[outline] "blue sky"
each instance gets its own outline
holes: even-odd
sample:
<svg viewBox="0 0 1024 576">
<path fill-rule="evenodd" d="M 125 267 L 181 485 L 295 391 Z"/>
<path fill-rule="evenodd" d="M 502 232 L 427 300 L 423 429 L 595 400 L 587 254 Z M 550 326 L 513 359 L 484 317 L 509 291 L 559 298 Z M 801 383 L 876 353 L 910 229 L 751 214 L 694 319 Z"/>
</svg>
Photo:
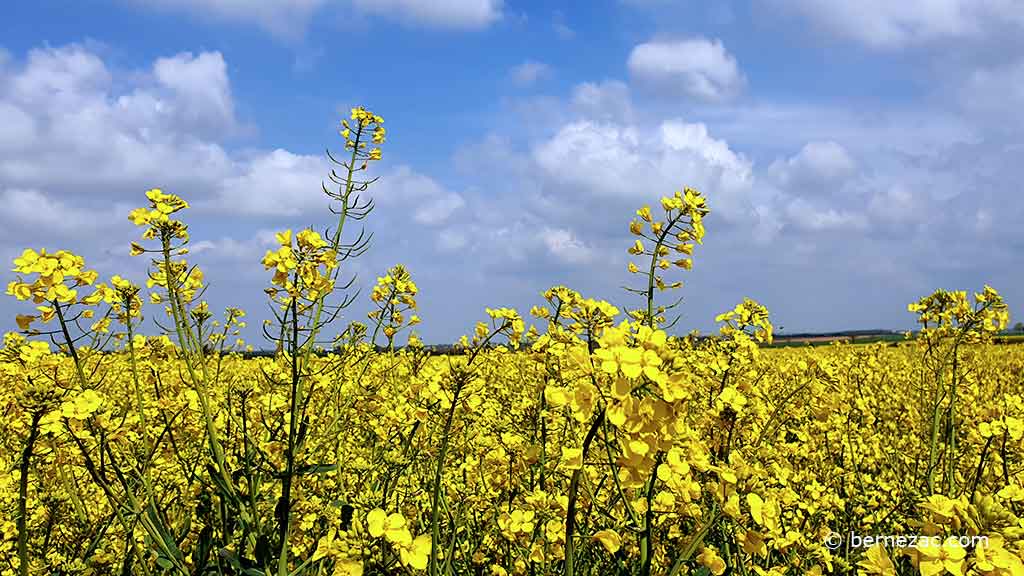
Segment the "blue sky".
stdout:
<svg viewBox="0 0 1024 576">
<path fill-rule="evenodd" d="M 128 243 L 138 236 L 126 216 L 154 186 L 190 200 L 195 259 L 208 273 L 212 306 L 241 305 L 256 321 L 267 316 L 263 288 L 270 281 L 259 262 L 277 230 L 331 222 L 318 186 L 328 171 L 322 150 L 341 148 L 336 126 L 352 105 L 364 105 L 385 118 L 389 133 L 373 194 L 378 206 L 366 227 L 375 234 L 372 250 L 350 268 L 365 294 L 345 320 L 365 320 L 366 295 L 375 278 L 395 263 L 407 264 L 421 288 L 422 338 L 440 344 L 470 332 L 486 307 L 513 306 L 525 314 L 544 290 L 559 283 L 627 308 L 637 304 L 625 291 L 629 221 L 635 209 L 687 185 L 705 192 L 711 209 L 706 243 L 696 251 L 694 270 L 675 275 L 685 282 L 682 329 L 712 330 L 714 316 L 749 296 L 767 305 L 777 326 L 793 331 L 912 327 L 906 304 L 938 288 L 978 290 L 987 282 L 1003 293 L 1014 312 L 1023 307 L 1021 166 L 1024 93 L 1024 7 L 1012 0 L 826 0 L 520 2 L 509 0 L 188 0 L 42 1 L 7 5 L 0 20 L 0 240 L 0 258 L 9 263 L 23 248 L 72 249 L 101 272 L 144 280 L 145 261 L 128 258 Z M 5 329 L 26 306 L 7 296 L 0 304 Z M 253 329 L 247 336 L 257 348 L 264 344 Z"/>
</svg>

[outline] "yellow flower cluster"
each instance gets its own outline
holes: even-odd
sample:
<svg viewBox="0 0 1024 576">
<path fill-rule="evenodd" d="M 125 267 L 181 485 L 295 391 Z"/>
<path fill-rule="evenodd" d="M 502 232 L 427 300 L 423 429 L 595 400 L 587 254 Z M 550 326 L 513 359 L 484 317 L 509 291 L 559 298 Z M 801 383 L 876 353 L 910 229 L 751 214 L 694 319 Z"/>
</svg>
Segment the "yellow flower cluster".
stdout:
<svg viewBox="0 0 1024 576">
<path fill-rule="evenodd" d="M 85 269 L 84 258 L 62 249 L 49 255 L 44 248 L 37 252 L 27 248 L 15 261 L 13 271 L 19 274 L 18 279 L 8 284 L 6 293 L 22 301 L 31 299 L 36 305 L 37 315 L 17 315 L 16 320 L 20 330 L 29 330 L 34 321 L 39 320 L 46 324 L 63 314 L 62 309 L 77 304 L 93 306 L 102 302 L 111 302 L 113 295 L 105 284 L 96 285 L 94 294 L 78 299 L 78 288 L 93 285 L 98 277 L 97 272 Z M 92 318 L 95 313 L 91 310 L 81 311 L 81 318 Z M 20 274 L 29 275 L 28 282 Z"/>
<path fill-rule="evenodd" d="M 652 326 L 665 321 L 663 314 L 676 305 L 655 307 L 653 303 L 655 290 L 662 291 L 679 288 L 683 285 L 680 281 L 667 284 L 657 270 L 666 270 L 673 266 L 687 270 L 692 270 L 693 243 L 702 244 L 705 233 L 703 218 L 709 213 L 705 199 L 697 190 L 686 188 L 671 196 L 661 198 L 661 206 L 664 212 L 664 220 L 656 220 L 647 204 L 635 212 L 640 220 L 634 219 L 629 225 L 630 232 L 638 237 L 628 251 L 632 256 L 649 256 L 649 263 L 642 267 L 631 261 L 626 266 L 631 274 L 640 274 L 647 277 L 646 287 L 640 289 L 626 288 L 631 292 L 647 298 L 647 308 L 631 312 L 631 316 Z M 668 259 L 672 252 L 684 257 L 673 260 Z M 646 245 L 643 240 L 647 240 L 650 245 Z"/>
<path fill-rule="evenodd" d="M 383 126 L 383 118 L 361 107 L 354 107 L 351 111 L 350 120 L 356 124 L 352 125 L 349 120 L 342 120 L 342 129 L 339 134 L 345 139 L 345 148 L 352 151 L 354 157 L 362 158 L 367 161 L 379 161 L 382 157 L 382 153 L 379 147 L 386 140 L 386 132 Z M 376 146 L 366 152 L 367 143 L 363 139 L 368 131 L 370 135 L 370 142 Z"/>
<path fill-rule="evenodd" d="M 918 322 L 922 324 L 926 333 L 945 332 L 955 329 L 962 329 L 967 331 L 978 330 L 991 333 L 1005 329 L 1009 322 L 1009 310 L 999 294 L 991 287 L 986 285 L 981 292 L 974 294 L 973 304 L 965 291 L 951 291 L 939 290 L 915 303 L 908 304 L 908 311 L 918 313 Z"/>
<path fill-rule="evenodd" d="M 592 542 L 587 561 L 598 573 L 649 555 L 656 574 L 675 566 L 718 574 L 742 566 L 750 573 L 781 574 L 842 572 L 1011 575 L 1024 570 L 1024 478 L 1017 470 L 1024 457 L 1024 402 L 1019 375 L 1024 368 L 1024 352 L 979 342 L 959 361 L 971 379 L 960 421 L 955 467 L 961 494 L 928 494 L 915 471 L 927 457 L 929 415 L 919 401 L 921 351 L 917 346 L 836 345 L 825 348 L 762 350 L 753 356 L 727 342 L 748 333 L 740 326 L 769 328 L 751 303 L 722 316 L 735 326 L 718 338 L 690 343 L 631 321 L 598 329 L 589 353 L 587 320 L 599 309 L 618 315 L 607 303 L 591 304 L 566 288 L 551 290 L 551 326 L 524 353 L 484 352 L 474 381 L 459 405 L 445 487 L 448 511 L 465 532 L 467 551 L 441 549 L 442 558 L 504 574 L 560 573 L 566 554 L 566 528 L 573 475 L 579 471 L 583 507 L 575 505 L 575 551 Z M 391 561 L 416 572 L 426 567 L 430 550 L 428 491 L 439 431 L 452 398 L 446 390 L 447 359 L 418 365 L 410 352 L 396 355 L 325 357 L 310 367 L 322 382 L 313 391 L 311 416 L 324 423 L 303 449 L 311 461 L 332 463 L 332 470 L 304 486 L 296 514 L 312 514 L 290 534 L 293 546 L 339 574 L 364 574 Z M 28 500 L 32 546 L 50 541 L 49 561 L 71 569 L 114 567 L 131 551 L 115 526 L 103 538 L 105 554 L 85 556 L 75 544 L 112 512 L 74 439 L 126 455 L 144 436 L 134 409 L 128 357 L 114 355 L 104 361 L 108 375 L 100 390 L 75 392 L 51 409 L 68 424 L 52 419 L 48 444 L 58 457 L 35 463 Z M 193 505 L 187 463 L 200 461 L 202 452 L 182 439 L 201 437 L 202 422 L 196 396 L 174 380 L 182 362 L 155 341 L 140 340 L 134 351 L 146 374 L 158 375 L 144 395 L 148 419 L 178 414 L 168 429 L 179 449 L 162 452 L 153 482 L 182 501 L 169 510 L 182 526 L 193 525 L 181 548 L 194 561 L 206 513 Z M 247 422 L 253 431 L 225 426 L 224 444 L 242 446 L 251 441 L 270 466 L 283 466 L 281 438 L 272 434 L 286 406 L 276 389 L 260 384 L 262 372 L 277 374 L 283 368 L 273 361 L 226 357 L 223 370 L 232 376 L 213 390 L 217 421 Z M 904 549 L 833 550 L 824 545 L 828 532 L 987 535 L 984 543 L 966 547 L 948 543 Z M 22 390 L 50 368 L 36 368 L 41 358 L 66 373 L 70 359 L 8 340 L 0 365 L 5 390 Z M 11 438 L 25 438 L 30 423 L 25 402 L 12 400 Z M 86 522 L 46 522 L 50 510 L 75 510 L 80 501 Z M 367 362 L 366 377 L 359 381 L 335 373 L 339 362 Z M 351 502 L 357 517 L 346 528 L 329 502 Z M 253 492 L 270 513 L 277 496 Z M 649 523 L 653 545 L 644 546 L 641 537 Z M 515 316 L 509 310 L 491 310 L 502 321 Z"/>
<path fill-rule="evenodd" d="M 164 193 L 161 189 L 155 188 L 145 192 L 150 204 L 149 208 L 140 208 L 132 210 L 129 214 L 129 220 L 137 226 L 150 226 L 143 234 L 143 239 L 155 239 L 166 233 L 172 238 L 187 240 L 188 236 L 187 228 L 181 221 L 170 219 L 171 215 L 190 207 L 188 203 L 176 195 Z M 132 243 L 132 255 L 140 254 L 145 251 L 138 244 Z"/>
<path fill-rule="evenodd" d="M 179 257 L 187 253 L 187 227 L 169 217 L 189 205 L 178 197 L 151 189 L 149 208 L 133 210 L 131 219 L 161 244 L 152 251 L 134 243 L 132 253 L 156 255 L 147 284 L 172 319 L 166 335 L 149 338 L 135 332 L 143 308 L 137 284 L 116 275 L 105 285 L 72 253 L 27 250 L 17 258 L 8 294 L 38 304 L 39 319 L 60 323 L 49 335 L 59 348 L 8 333 L 0 350 L 0 457 L 8 464 L 0 474 L 0 576 L 36 574 L 325 574 L 360 576 L 391 574 L 590 575 L 749 575 L 1014 576 L 1024 574 L 1024 349 L 993 344 L 992 336 L 1010 321 L 1005 302 L 990 286 L 975 294 L 940 291 L 911 305 L 924 329 L 902 343 L 773 349 L 769 310 L 750 298 L 717 317 L 717 335 L 673 337 L 653 296 L 672 250 L 688 257 L 704 237 L 705 200 L 690 188 L 662 200 L 663 222 L 642 207 L 629 230 L 644 239 L 630 252 L 649 256 L 645 310 L 629 312 L 558 285 L 530 312 L 542 325 L 529 327 L 514 308 L 490 308 L 455 355 L 431 358 L 419 347 L 391 347 L 396 332 L 415 323 L 417 288 L 405 266 L 392 266 L 371 291 L 371 319 L 389 340 L 388 350 L 375 351 L 366 325 L 353 321 L 332 353 L 312 353 L 341 257 L 359 248 L 310 230 L 280 232 L 261 262 L 273 275 L 269 292 L 282 309 L 280 348 L 272 357 L 244 358 L 225 343 L 245 326 L 243 311 L 229 307 L 221 324 L 202 300 L 203 274 Z M 372 152 L 360 152 L 365 129 L 382 143 L 381 118 L 357 107 L 343 134 L 357 159 L 372 160 Z M 836 545 L 833 535 L 918 535 L 920 544 Z M 110 318 L 119 320 L 125 331 L 110 335 Z M 79 299 L 79 288 L 96 284 L 94 293 Z M 31 336 L 32 315 L 17 322 Z M 91 329 L 78 323 L 99 314 Z"/>
<path fill-rule="evenodd" d="M 275 234 L 279 247 L 276 251 L 267 250 L 262 262 L 266 270 L 275 270 L 271 283 L 278 288 L 268 289 L 268 293 L 276 297 L 282 290 L 287 296 L 281 303 L 286 306 L 291 298 L 303 298 L 312 302 L 334 290 L 334 281 L 330 273 L 337 265 L 337 254 L 317 232 L 311 229 L 304 229 L 293 237 L 291 229 Z"/>
<path fill-rule="evenodd" d="M 371 292 L 370 298 L 377 308 L 368 313 L 368 319 L 376 323 L 376 327 L 371 341 L 375 338 L 378 331 L 382 331 L 391 347 L 395 337 L 403 328 L 413 326 L 420 323 L 419 315 L 413 314 L 406 317 L 406 313 L 417 310 L 417 304 L 415 298 L 418 293 L 418 288 L 407 269 L 403 265 L 398 264 L 389 269 L 386 275 L 378 278 L 376 284 Z"/>
<path fill-rule="evenodd" d="M 45 248 L 37 252 L 27 248 L 21 256 L 15 259 L 13 271 L 20 274 L 37 275 L 33 282 L 15 281 L 10 283 L 7 288 L 7 294 L 22 300 L 32 299 L 34 303 L 39 304 L 45 301 L 56 301 L 62 303 L 70 303 L 75 301 L 77 295 L 76 286 L 91 285 L 97 277 L 95 271 L 84 271 L 84 259 L 65 250 L 60 250 L 52 254 L 47 254 Z M 65 281 L 74 282 L 70 288 Z"/>
<path fill-rule="evenodd" d="M 492 320 L 493 330 L 496 334 L 500 333 L 506 336 L 510 346 L 514 349 L 518 348 L 525 329 L 525 324 L 517 311 L 509 308 L 500 308 L 496 309 L 486 308 L 485 312 Z M 485 324 L 479 322 L 475 335 L 474 342 L 479 343 L 486 340 L 490 331 Z"/>
</svg>

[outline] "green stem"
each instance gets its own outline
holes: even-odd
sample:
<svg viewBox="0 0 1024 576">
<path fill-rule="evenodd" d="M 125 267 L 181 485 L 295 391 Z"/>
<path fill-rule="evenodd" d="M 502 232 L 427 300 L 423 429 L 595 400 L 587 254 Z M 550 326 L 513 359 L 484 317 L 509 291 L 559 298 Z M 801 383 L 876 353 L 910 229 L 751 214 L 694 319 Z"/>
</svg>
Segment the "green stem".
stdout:
<svg viewBox="0 0 1024 576">
<path fill-rule="evenodd" d="M 956 413 L 956 403 L 959 339 L 953 346 L 953 352 L 952 371 L 950 385 L 950 402 L 947 414 L 947 476 L 946 480 L 947 494 L 952 494 L 955 489 L 955 469 L 956 459 L 954 454 L 956 446 L 956 427 L 955 423 Z"/>
<path fill-rule="evenodd" d="M 653 558 L 652 543 L 653 521 L 653 509 L 652 505 L 657 478 L 657 472 L 662 462 L 663 454 L 659 451 L 656 457 L 654 467 L 647 487 L 646 502 L 646 508 L 643 531 L 640 541 L 640 550 L 642 567 L 641 572 L 641 576 L 650 576 Z"/>
<path fill-rule="evenodd" d="M 84 388 L 87 387 L 87 381 L 81 361 L 69 332 L 63 313 L 63 311 L 58 301 L 52 301 L 57 314 L 69 353 L 73 360 L 80 385 Z"/>
<path fill-rule="evenodd" d="M 640 523 L 639 519 L 625 494 L 618 476 L 614 458 L 611 449 L 611 443 L 608 436 L 608 427 L 606 421 L 602 427 L 604 442 L 608 459 L 609 467 L 617 492 L 623 503 L 629 517 L 631 524 L 635 527 L 639 527 Z"/>
<path fill-rule="evenodd" d="M 929 460 L 927 480 L 927 488 L 930 495 L 935 493 L 934 486 L 934 473 L 936 465 L 937 453 L 938 432 L 941 404 L 941 397 L 938 391 L 936 391 L 936 398 L 933 403 L 932 410 L 932 415 L 931 430 L 929 448 Z M 942 391 L 942 374 L 940 369 L 938 379 L 939 381 L 937 389 Z"/>
<path fill-rule="evenodd" d="M 651 255 L 651 261 L 648 273 L 648 284 L 646 292 L 647 306 L 647 314 L 646 323 L 652 330 L 655 326 L 653 307 L 655 280 L 655 270 L 657 262 L 659 258 L 658 252 L 664 241 L 675 225 L 681 218 L 683 214 L 680 214 L 669 220 L 658 236 Z"/>
<path fill-rule="evenodd" d="M 349 212 L 349 199 L 354 187 L 355 164 L 363 129 L 362 121 L 359 121 L 355 134 L 355 139 L 347 170 L 345 185 L 345 191 L 341 199 L 341 207 L 337 227 L 331 239 L 330 248 L 336 252 L 339 248 L 343 231 Z M 316 309 L 313 315 L 309 339 L 310 345 L 305 352 L 303 361 L 307 363 L 319 329 L 319 322 L 326 302 L 326 293 L 317 299 Z M 331 280 L 335 282 L 340 273 L 340 265 L 334 271 Z"/>
<path fill-rule="evenodd" d="M 29 572 L 28 541 L 27 512 L 27 494 L 30 462 L 33 452 L 34 446 L 39 434 L 39 424 L 43 414 L 43 410 L 36 410 L 32 415 L 28 439 L 22 453 L 20 467 L 18 509 L 17 525 L 18 537 L 17 547 L 19 563 L 19 576 L 28 576 Z"/>
<path fill-rule="evenodd" d="M 696 549 L 700 545 L 711 528 L 721 515 L 721 511 L 715 506 L 712 516 L 691 539 L 680 555 L 676 559 L 668 573 L 669 576 L 674 576 L 678 574 L 684 562 L 689 561 Z"/>
<path fill-rule="evenodd" d="M 291 301 L 292 323 L 292 338 L 290 343 L 291 363 L 291 395 L 290 418 L 288 436 L 288 447 L 286 455 L 286 470 L 282 483 L 282 494 L 281 498 L 282 510 L 279 529 L 280 547 L 280 552 L 278 564 L 278 576 L 287 576 L 288 570 L 291 494 L 295 464 L 296 439 L 299 401 L 301 378 L 298 362 L 298 338 L 299 334 L 297 300 L 294 296 Z"/>
<path fill-rule="evenodd" d="M 437 553 L 440 540 L 440 528 L 439 524 L 440 512 L 440 500 L 442 475 L 450 437 L 450 431 L 453 421 L 459 395 L 465 384 L 465 378 L 461 375 L 457 380 L 454 395 L 447 415 L 437 464 L 435 470 L 432 498 L 431 523 L 432 527 L 431 548 L 429 567 L 429 576 L 438 576 L 439 572 Z"/>
<path fill-rule="evenodd" d="M 209 375 L 202 347 L 192 334 L 186 307 L 181 295 L 176 275 L 172 274 L 170 237 L 169 232 L 164 232 L 161 237 L 161 249 L 167 293 L 176 332 L 191 384 L 195 387 L 204 421 L 208 444 L 217 474 L 222 478 L 221 484 L 228 490 L 227 497 L 237 501 L 237 495 L 220 440 L 208 394 Z M 239 506 L 238 510 L 241 521 L 246 525 L 252 525 L 252 517 L 245 507 Z M 248 542 L 254 548 L 257 544 L 256 535 L 248 531 Z M 199 371 L 193 365 L 198 357 Z"/>
<path fill-rule="evenodd" d="M 983 447 L 972 485 L 969 502 L 973 502 L 975 493 L 979 482 L 983 472 L 987 454 L 995 436 L 989 436 Z"/>
<path fill-rule="evenodd" d="M 582 445 L 581 467 L 573 472 L 569 488 L 566 523 L 565 544 L 565 576 L 575 576 L 575 548 L 573 539 L 575 535 L 575 517 L 579 486 L 585 461 L 590 445 L 605 420 L 605 411 L 603 407 L 594 419 Z M 629 502 L 623 503 L 628 506 Z"/>
</svg>

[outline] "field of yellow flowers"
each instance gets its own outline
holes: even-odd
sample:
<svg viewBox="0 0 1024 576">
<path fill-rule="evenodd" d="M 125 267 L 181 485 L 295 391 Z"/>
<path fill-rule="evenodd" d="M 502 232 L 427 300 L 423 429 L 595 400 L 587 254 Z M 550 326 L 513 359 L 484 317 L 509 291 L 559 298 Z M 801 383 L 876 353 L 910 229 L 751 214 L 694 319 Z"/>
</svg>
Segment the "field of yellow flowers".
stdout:
<svg viewBox="0 0 1024 576">
<path fill-rule="evenodd" d="M 659 211 L 643 206 L 630 224 L 637 310 L 622 310 L 559 285 L 549 289 L 526 321 L 515 309 L 490 309 L 452 356 L 429 356 L 413 333 L 418 291 L 411 272 L 398 264 L 376 281 L 368 323 L 352 322 L 334 338 L 325 335 L 349 303 L 339 272 L 369 245 L 346 229 L 373 211 L 364 170 L 381 158 L 383 119 L 358 107 L 342 125 L 345 153 L 324 189 L 339 219 L 332 232 L 282 231 L 263 261 L 276 316 L 263 330 L 278 346 L 274 357 L 244 359 L 235 337 L 245 325 L 245 312 L 231 307 L 217 320 L 203 300 L 203 272 L 187 262 L 189 229 L 178 217 L 188 202 L 156 188 L 129 218 L 144 230 L 130 253 L 153 258 L 146 289 L 117 275 L 104 282 L 73 252 L 28 249 L 17 259 L 7 292 L 27 308 L 0 348 L 0 456 L 0 574 L 351 575 L 543 575 L 1024 574 L 1024 348 L 990 343 L 1010 318 L 999 293 L 987 286 L 977 293 L 939 291 L 909 305 L 923 329 L 903 343 L 773 349 L 769 312 L 751 299 L 718 316 L 718 334 L 671 336 L 661 295 L 681 285 L 663 278 L 669 268 L 691 269 L 690 255 L 703 241 L 707 201 L 691 188 L 661 199 Z M 164 333 L 141 334 L 145 299 Z"/>
</svg>

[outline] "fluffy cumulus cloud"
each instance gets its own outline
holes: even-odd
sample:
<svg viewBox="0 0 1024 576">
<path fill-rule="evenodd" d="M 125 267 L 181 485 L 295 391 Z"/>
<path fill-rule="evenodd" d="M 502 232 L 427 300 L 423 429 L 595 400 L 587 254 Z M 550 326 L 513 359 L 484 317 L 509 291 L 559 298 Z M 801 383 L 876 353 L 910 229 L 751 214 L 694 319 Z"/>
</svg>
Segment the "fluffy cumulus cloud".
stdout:
<svg viewBox="0 0 1024 576">
<path fill-rule="evenodd" d="M 220 52 L 207 52 L 196 55 L 189 53 L 182 53 L 170 58 L 159 58 L 153 66 L 153 73 L 158 83 L 169 90 L 180 107 L 179 114 L 180 120 L 190 127 L 202 130 L 210 129 L 221 130 L 232 129 L 235 120 L 234 107 L 225 62 Z"/>
<path fill-rule="evenodd" d="M 799 230 L 814 232 L 834 230 L 846 230 L 861 231 L 867 229 L 869 221 L 861 206 L 846 208 L 844 201 L 837 206 L 837 200 L 860 196 L 862 191 L 855 189 L 859 176 L 857 163 L 845 147 L 834 141 L 810 141 L 790 157 L 775 160 L 762 170 L 762 182 L 778 188 L 775 209 L 781 213 L 785 223 Z"/>
<path fill-rule="evenodd" d="M 933 143 L 932 147 L 909 152 L 906 142 L 867 139 L 875 127 L 869 124 L 858 127 L 866 134 L 848 138 L 844 144 L 834 140 L 813 140 L 790 153 L 754 169 L 760 185 L 775 189 L 773 208 L 781 215 L 784 233 L 790 240 L 803 241 L 813 238 L 818 244 L 816 250 L 838 250 L 837 243 L 843 242 L 851 246 L 864 246 L 869 239 L 889 241 L 894 251 L 890 258 L 906 257 L 903 269 L 896 265 L 894 274 L 908 276 L 920 272 L 927 261 L 950 261 L 947 231 L 957 230 L 957 251 L 974 252 L 974 256 L 959 255 L 959 261 L 989 262 L 995 237 L 1012 244 L 1013 223 L 1024 215 L 1024 204 L 1012 190 L 1021 170 L 1012 158 L 1020 152 L 1021 145 L 998 138 L 984 138 L 967 141 L 965 136 Z M 915 139 L 907 125 L 905 139 Z M 854 135 L 858 128 L 851 126 L 848 130 Z"/>
<path fill-rule="evenodd" d="M 898 2 L 883 0 L 761 0 L 767 4 L 806 18 L 824 30 L 877 49 L 894 49 L 947 40 L 977 40 L 996 29 L 1015 29 L 1018 33 L 1024 26 L 1024 10 L 1016 0 L 906 0 Z"/>
<path fill-rule="evenodd" d="M 787 207 L 794 197 L 765 178 L 757 178 L 754 163 L 703 123 L 682 118 L 635 112 L 628 86 L 620 81 L 582 83 L 571 89 L 564 100 L 547 106 L 552 119 L 547 132 L 516 143 L 494 134 L 460 152 L 456 159 L 464 174 L 493 179 L 496 185 L 488 188 L 486 198 L 473 194 L 466 196 L 467 207 L 458 220 L 441 232 L 437 245 L 459 254 L 501 254 L 501 258 L 481 259 L 481 267 L 497 261 L 493 274 L 517 274 L 536 279 L 538 290 L 562 277 L 567 284 L 616 298 L 625 275 L 625 248 L 631 242 L 626 226 L 633 212 L 643 204 L 657 205 L 657 199 L 689 185 L 706 193 L 713 208 L 713 227 L 722 246 L 764 244 L 776 238 L 787 226 L 795 227 L 794 212 Z M 821 226 L 833 226 L 824 212 Z"/>
<path fill-rule="evenodd" d="M 548 140 L 538 143 L 533 150 L 534 159 L 546 178 L 563 189 L 576 191 L 597 201 L 623 199 L 635 202 L 649 200 L 654 189 L 664 195 L 685 185 L 714 192 L 719 209 L 728 219 L 737 220 L 750 216 L 748 195 L 752 188 L 751 164 L 747 159 L 731 150 L 726 142 L 714 138 L 703 124 L 671 119 L 650 127 L 583 120 L 564 125 Z"/>
<path fill-rule="evenodd" d="M 320 185 L 330 168 L 323 157 L 298 154 L 283 149 L 230 151 L 218 140 L 238 123 L 225 62 L 220 52 L 184 53 L 156 60 L 148 71 L 115 80 L 101 58 L 79 45 L 59 48 L 32 50 L 20 66 L 9 67 L 0 73 L 0 120 L 6 128 L 0 134 L 0 188 L 24 201 L 30 194 L 55 202 L 62 199 L 79 202 L 88 197 L 97 206 L 109 199 L 137 198 L 141 191 L 157 186 L 184 193 L 200 209 L 261 216 L 293 216 L 321 209 L 325 202 Z M 394 185 L 413 208 L 418 222 L 431 223 L 442 220 L 461 206 L 462 198 L 406 168 L 397 171 Z M 59 153 L 60 166 L 53 165 L 52 154 Z"/>
<path fill-rule="evenodd" d="M 572 207 L 599 203 L 616 215 L 688 185 L 707 194 L 717 222 L 731 226 L 733 236 L 763 245 L 773 241 L 788 230 L 798 233 L 847 231 L 864 232 L 877 220 L 896 225 L 921 212 L 921 203 L 932 198 L 923 191 L 938 192 L 919 180 L 925 173 L 902 164 L 881 172 L 864 172 L 851 152 L 835 141 L 810 141 L 787 156 L 757 165 L 702 123 L 669 117 L 652 123 L 604 121 L 586 118 L 562 125 L 551 137 L 534 143 L 529 154 L 537 168 L 530 173 L 542 179 L 540 197 L 534 199 L 537 211 L 563 219 L 555 222 L 573 226 L 586 222 L 589 229 L 611 234 L 622 222 L 595 222 L 590 213 Z M 915 190 L 915 197 L 908 197 L 907 189 Z"/>
<path fill-rule="evenodd" d="M 717 102 L 730 99 L 742 90 L 746 82 L 735 57 L 728 52 L 721 41 L 701 38 L 670 41 L 658 40 L 643 43 L 634 47 L 629 56 L 628 67 L 634 78 L 659 88 L 683 94 L 702 101 Z"/>
<path fill-rule="evenodd" d="M 755 163 L 703 122 L 640 110 L 633 103 L 629 86 L 620 81 L 584 82 L 571 89 L 564 100 L 547 105 L 551 119 L 548 132 L 517 144 L 494 134 L 458 153 L 457 163 L 465 174 L 484 178 L 493 176 L 498 185 L 488 190 L 489 205 L 482 205 L 476 196 L 468 196 L 467 225 L 445 231 L 443 244 L 453 250 L 498 244 L 512 254 L 529 254 L 541 267 L 545 259 L 566 266 L 585 264 L 618 276 L 629 216 L 642 204 L 656 204 L 658 197 L 689 186 L 706 193 L 713 208 L 713 225 L 745 243 L 768 244 L 787 228 L 825 229 L 840 226 L 846 212 L 829 213 L 827 207 L 791 205 L 798 194 Z M 829 146 L 809 145 L 806 153 L 791 162 L 780 160 L 780 165 L 810 166 L 831 174 L 841 169 Z M 492 231 L 507 228 L 514 215 L 518 215 L 517 225 L 527 233 L 513 241 Z M 504 218 L 489 225 L 475 225 L 496 211 Z"/>
<path fill-rule="evenodd" d="M 151 70 L 136 75 L 138 81 L 124 90 L 125 78 L 116 82 L 99 56 L 77 45 L 58 48 L 31 50 L 23 63 L 15 63 L 0 72 L 0 117 L 9 128 L 0 139 L 0 186 L 36 189 L 48 194 L 64 191 L 80 198 L 90 195 L 119 196 L 159 185 L 207 189 L 234 170 L 233 161 L 221 145 L 204 137 L 235 124 L 233 108 L 220 53 L 184 54 L 156 62 Z M 206 88 L 190 88 L 184 85 L 186 79 Z M 61 159 L 58 164 L 53 163 L 54 153 Z"/>
<path fill-rule="evenodd" d="M 248 161 L 237 162 L 237 171 L 220 182 L 215 196 L 208 200 L 204 205 L 216 210 L 238 214 L 294 216 L 322 208 L 327 200 L 321 187 L 324 177 L 330 170 L 325 160 L 319 156 L 299 155 L 280 148 L 267 153 L 256 153 L 249 156 Z"/>
<path fill-rule="evenodd" d="M 126 273 L 144 279 L 143 259 L 127 259 L 127 242 L 137 235 L 125 215 L 143 201 L 141 192 L 156 185 L 182 194 L 196 205 L 213 200 L 227 182 L 245 173 L 267 153 L 244 159 L 229 152 L 211 136 L 228 132 L 236 125 L 233 99 L 223 57 L 218 52 L 184 53 L 157 59 L 147 68 L 116 75 L 96 53 L 80 45 L 32 50 L 0 69 L 0 122 L 9 128 L 0 139 L 0 200 L 6 208 L 0 212 L 0 252 L 10 255 L 26 247 L 71 248 L 104 273 Z M 240 253 L 219 247 L 206 252 Z"/>
</svg>

